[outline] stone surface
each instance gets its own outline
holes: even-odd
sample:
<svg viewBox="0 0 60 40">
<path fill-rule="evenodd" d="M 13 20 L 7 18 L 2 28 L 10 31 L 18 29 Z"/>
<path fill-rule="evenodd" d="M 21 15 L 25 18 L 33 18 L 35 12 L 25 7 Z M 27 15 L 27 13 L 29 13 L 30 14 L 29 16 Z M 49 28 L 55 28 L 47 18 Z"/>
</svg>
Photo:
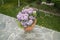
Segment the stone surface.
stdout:
<svg viewBox="0 0 60 40">
<path fill-rule="evenodd" d="M 0 15 L 0 40 L 60 40 L 60 32 L 57 32 L 47 28 L 36 25 L 35 24 L 35 28 L 30 32 L 24 32 L 24 30 L 19 28 L 16 21 L 17 19 L 11 17 L 1 14 Z"/>
<path fill-rule="evenodd" d="M 54 32 L 53 36 L 53 40 L 60 40 L 60 32 Z"/>
</svg>

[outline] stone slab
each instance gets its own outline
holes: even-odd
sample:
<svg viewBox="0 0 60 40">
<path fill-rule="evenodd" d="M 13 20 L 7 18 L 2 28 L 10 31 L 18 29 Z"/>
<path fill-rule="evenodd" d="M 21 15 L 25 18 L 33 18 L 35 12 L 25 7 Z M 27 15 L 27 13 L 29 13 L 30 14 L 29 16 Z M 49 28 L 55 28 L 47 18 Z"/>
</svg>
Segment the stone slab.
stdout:
<svg viewBox="0 0 60 40">
<path fill-rule="evenodd" d="M 18 19 L 16 19 L 12 17 L 7 16 L 2 14 L 0 14 L 0 40 L 60 40 L 60 32 L 55 31 L 41 26 L 35 25 L 35 28 L 30 32 L 24 32 L 24 30 L 19 28 L 16 21 Z"/>
</svg>

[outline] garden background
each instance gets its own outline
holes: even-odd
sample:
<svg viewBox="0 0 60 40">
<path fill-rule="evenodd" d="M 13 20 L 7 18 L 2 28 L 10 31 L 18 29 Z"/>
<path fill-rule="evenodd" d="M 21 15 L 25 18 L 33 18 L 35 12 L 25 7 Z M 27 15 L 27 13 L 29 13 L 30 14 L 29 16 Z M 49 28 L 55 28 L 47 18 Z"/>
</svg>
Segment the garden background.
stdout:
<svg viewBox="0 0 60 40">
<path fill-rule="evenodd" d="M 51 29 L 58 31 L 60 31 L 60 15 L 59 17 L 60 13 L 60 0 L 0 0 L 0 13 L 10 16 L 16 18 L 17 13 L 22 10 L 22 8 L 28 5 L 32 7 L 36 8 L 40 10 L 44 10 L 42 11 L 38 11 L 37 14 L 37 25 L 43 26 L 48 28 Z M 54 6 L 44 5 L 46 4 L 41 4 L 42 2 L 53 3 L 54 3 Z M 44 12 L 45 11 L 47 12 Z M 48 12 L 50 13 L 47 13 Z M 55 16 L 55 14 L 56 14 L 56 15 Z M 58 14 L 58 15 L 57 16 L 57 14 Z"/>
</svg>

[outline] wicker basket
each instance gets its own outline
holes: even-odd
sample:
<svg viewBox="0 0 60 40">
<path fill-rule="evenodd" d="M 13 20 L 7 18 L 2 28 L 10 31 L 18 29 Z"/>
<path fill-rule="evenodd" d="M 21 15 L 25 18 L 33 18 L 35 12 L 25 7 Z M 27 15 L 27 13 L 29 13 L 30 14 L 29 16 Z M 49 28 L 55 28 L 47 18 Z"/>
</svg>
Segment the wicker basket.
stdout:
<svg viewBox="0 0 60 40">
<path fill-rule="evenodd" d="M 32 25 L 25 28 L 23 28 L 25 29 L 23 30 L 28 32 L 32 30 L 35 26 L 37 20 L 35 19 Z"/>
</svg>

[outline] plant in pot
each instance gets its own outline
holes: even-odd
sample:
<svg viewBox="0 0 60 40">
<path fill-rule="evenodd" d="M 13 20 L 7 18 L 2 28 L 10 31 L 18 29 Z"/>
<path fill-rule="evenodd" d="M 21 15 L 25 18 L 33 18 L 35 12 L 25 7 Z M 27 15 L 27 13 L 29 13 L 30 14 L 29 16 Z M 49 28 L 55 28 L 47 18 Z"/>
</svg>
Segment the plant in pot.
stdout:
<svg viewBox="0 0 60 40">
<path fill-rule="evenodd" d="M 23 26 L 24 31 L 31 31 L 34 27 L 36 23 L 36 10 L 33 8 L 30 7 L 22 9 L 22 11 L 18 13 L 17 18 L 21 25 L 22 28 Z"/>
</svg>

